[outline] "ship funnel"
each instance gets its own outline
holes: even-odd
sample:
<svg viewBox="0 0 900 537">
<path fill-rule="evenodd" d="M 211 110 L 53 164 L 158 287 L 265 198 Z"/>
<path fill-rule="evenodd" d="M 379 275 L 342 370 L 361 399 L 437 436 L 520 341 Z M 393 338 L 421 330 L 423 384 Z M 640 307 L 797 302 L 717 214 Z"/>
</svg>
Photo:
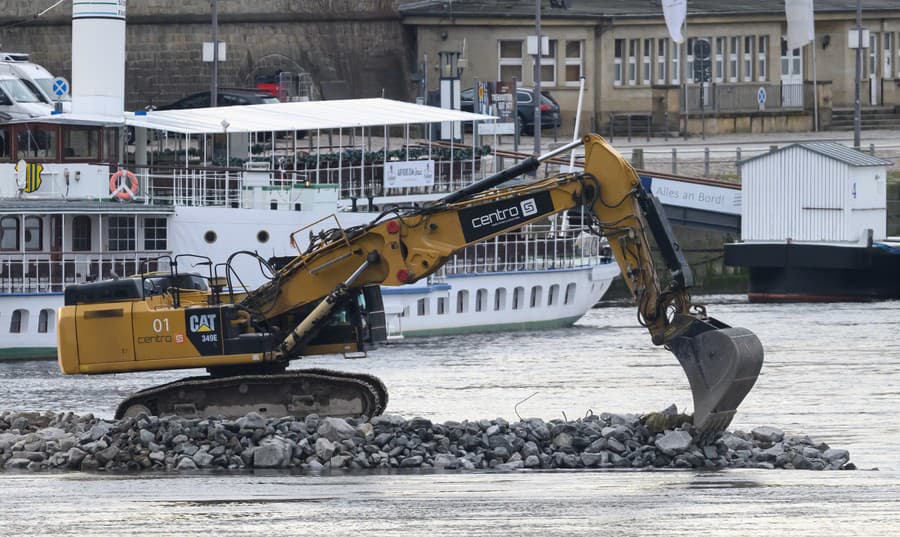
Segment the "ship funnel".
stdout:
<svg viewBox="0 0 900 537">
<path fill-rule="evenodd" d="M 72 25 L 72 113 L 108 116 L 121 120 L 124 113 L 125 49 L 126 35 L 126 0 L 115 0 L 102 2 L 81 0 L 73 0 Z"/>
</svg>

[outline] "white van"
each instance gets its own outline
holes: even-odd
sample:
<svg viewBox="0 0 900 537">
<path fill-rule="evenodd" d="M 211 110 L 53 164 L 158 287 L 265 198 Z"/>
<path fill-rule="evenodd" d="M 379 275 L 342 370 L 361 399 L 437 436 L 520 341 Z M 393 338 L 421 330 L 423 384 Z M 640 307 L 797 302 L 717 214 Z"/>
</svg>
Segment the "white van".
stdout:
<svg viewBox="0 0 900 537">
<path fill-rule="evenodd" d="M 26 119 L 51 115 L 53 107 L 45 95 L 30 81 L 22 79 L 0 65 L 0 122 L 4 121 Z"/>
<path fill-rule="evenodd" d="M 52 106 L 58 99 L 53 90 L 53 82 L 55 77 L 44 67 L 29 60 L 29 55 L 25 53 L 7 52 L 0 52 L 0 64 L 3 72 L 8 69 L 10 73 L 26 81 L 30 81 Z M 69 93 L 59 99 L 62 103 L 62 112 L 71 112 L 71 98 Z"/>
</svg>

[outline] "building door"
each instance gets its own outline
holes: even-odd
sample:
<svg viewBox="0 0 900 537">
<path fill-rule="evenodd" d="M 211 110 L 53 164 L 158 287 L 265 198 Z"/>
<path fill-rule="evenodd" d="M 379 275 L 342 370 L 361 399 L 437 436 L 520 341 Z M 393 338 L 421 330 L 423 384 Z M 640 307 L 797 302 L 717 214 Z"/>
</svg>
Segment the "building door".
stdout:
<svg viewBox="0 0 900 537">
<path fill-rule="evenodd" d="M 879 33 L 871 32 L 868 51 L 869 59 L 868 63 L 869 93 L 869 104 L 877 107 L 880 103 L 880 94 L 881 84 L 878 75 L 879 51 L 880 53 L 879 42 Z"/>
<path fill-rule="evenodd" d="M 801 49 L 797 48 L 792 50 L 788 50 L 786 39 L 782 38 L 781 45 L 781 88 L 782 92 L 781 103 L 783 107 L 803 107 L 803 81 L 802 58 Z"/>
</svg>

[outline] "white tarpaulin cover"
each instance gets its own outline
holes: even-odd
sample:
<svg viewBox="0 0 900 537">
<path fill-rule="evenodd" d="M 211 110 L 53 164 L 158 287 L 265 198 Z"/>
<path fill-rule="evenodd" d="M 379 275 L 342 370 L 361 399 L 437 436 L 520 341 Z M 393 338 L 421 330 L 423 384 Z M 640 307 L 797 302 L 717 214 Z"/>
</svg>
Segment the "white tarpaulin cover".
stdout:
<svg viewBox="0 0 900 537">
<path fill-rule="evenodd" d="M 675 43 L 681 43 L 685 40 L 682 34 L 682 26 L 686 18 L 687 0 L 662 0 L 662 7 L 664 12 L 664 16 L 670 36 Z"/>
<path fill-rule="evenodd" d="M 802 47 L 815 39 L 814 26 L 814 11 L 813 0 L 785 0 L 785 4 L 787 24 L 787 35 L 788 49 L 791 50 Z"/>
<path fill-rule="evenodd" d="M 497 119 L 493 116 L 446 109 L 380 98 L 370 98 L 252 105 L 178 110 L 150 111 L 145 114 L 126 112 L 125 119 L 127 125 L 187 134 L 202 134 L 250 132 L 291 131 L 434 123 L 446 121 L 476 121 Z"/>
</svg>

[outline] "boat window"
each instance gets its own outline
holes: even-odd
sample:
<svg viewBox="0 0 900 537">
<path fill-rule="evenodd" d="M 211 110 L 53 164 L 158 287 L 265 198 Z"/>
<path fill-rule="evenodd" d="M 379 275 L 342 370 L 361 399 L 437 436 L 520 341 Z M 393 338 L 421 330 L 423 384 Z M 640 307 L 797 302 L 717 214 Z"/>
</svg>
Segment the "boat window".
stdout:
<svg viewBox="0 0 900 537">
<path fill-rule="evenodd" d="M 564 300 L 564 304 L 567 305 L 571 304 L 573 301 L 576 288 L 576 283 L 571 283 L 567 285 Z"/>
<path fill-rule="evenodd" d="M 24 241 L 25 251 L 41 251 L 43 244 L 43 229 L 41 217 L 35 216 L 25 216 L 24 235 Z"/>
<path fill-rule="evenodd" d="M 51 309 L 44 309 L 40 311 L 38 323 L 38 333 L 47 333 L 49 326 L 51 326 L 54 320 L 54 311 Z"/>
<path fill-rule="evenodd" d="M 56 158 L 57 136 L 57 130 L 55 126 L 27 126 L 20 128 L 17 132 L 17 159 L 51 159 Z"/>
<path fill-rule="evenodd" d="M 530 305 L 531 309 L 539 306 L 541 302 L 542 294 L 542 286 L 534 286 L 531 290 Z"/>
<path fill-rule="evenodd" d="M 144 219 L 144 250 L 167 250 L 167 229 L 165 217 L 148 217 Z"/>
<path fill-rule="evenodd" d="M 476 293 L 476 300 L 475 311 L 478 312 L 484 311 L 487 300 L 488 291 L 485 289 L 478 289 Z"/>
<path fill-rule="evenodd" d="M 428 298 L 420 298 L 417 302 L 417 316 L 424 316 L 428 314 Z"/>
<path fill-rule="evenodd" d="M 558 284 L 552 284 L 549 290 L 548 297 L 548 306 L 552 306 L 558 302 L 559 286 Z"/>
<path fill-rule="evenodd" d="M 5 216 L 0 219 L 0 250 L 7 251 L 17 251 L 19 248 L 19 218 L 15 216 Z"/>
<path fill-rule="evenodd" d="M 505 309 L 506 305 L 506 288 L 499 288 L 495 290 L 494 311 L 501 311 Z"/>
<path fill-rule="evenodd" d="M 0 130 L 0 161 L 7 161 L 11 160 L 12 156 L 11 140 L 10 131 L 8 127 L 2 127 Z"/>
<path fill-rule="evenodd" d="M 27 320 L 28 314 L 27 310 L 19 309 L 13 311 L 10 323 L 10 333 L 21 333 L 27 330 Z"/>
<path fill-rule="evenodd" d="M 513 297 L 513 302 L 512 309 L 516 310 L 523 308 L 524 298 L 524 287 L 515 287 Z"/>
<path fill-rule="evenodd" d="M 113 216 L 109 218 L 108 239 L 108 247 L 110 251 L 129 251 L 135 249 L 135 226 L 134 217 Z"/>
<path fill-rule="evenodd" d="M 469 309 L 469 291 L 465 290 L 457 292 L 457 313 L 467 313 Z"/>
<path fill-rule="evenodd" d="M 99 130 L 92 127 L 70 127 L 63 130 L 63 136 L 64 158 L 69 159 L 84 159 L 99 160 L 100 155 L 99 146 Z"/>
<path fill-rule="evenodd" d="M 437 297 L 437 314 L 440 315 L 447 313 L 447 297 Z"/>
<path fill-rule="evenodd" d="M 104 138 L 103 142 L 104 144 L 103 156 L 106 162 L 110 162 L 114 163 L 118 161 L 118 151 L 119 129 L 115 128 L 106 128 L 104 131 Z"/>
<path fill-rule="evenodd" d="M 92 224 L 90 217 L 83 215 L 73 217 L 72 244 L 72 251 L 91 251 Z"/>
</svg>

